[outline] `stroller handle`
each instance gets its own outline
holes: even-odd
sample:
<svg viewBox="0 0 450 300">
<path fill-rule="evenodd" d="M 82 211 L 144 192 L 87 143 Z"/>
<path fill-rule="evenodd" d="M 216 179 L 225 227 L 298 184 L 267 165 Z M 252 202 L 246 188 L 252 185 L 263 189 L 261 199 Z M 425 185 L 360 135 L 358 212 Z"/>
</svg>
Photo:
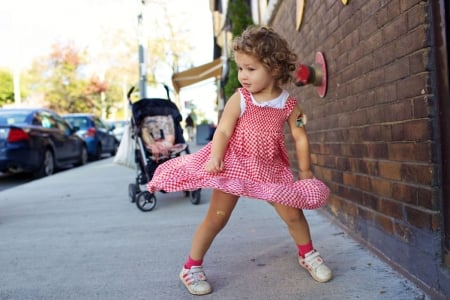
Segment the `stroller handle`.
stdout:
<svg viewBox="0 0 450 300">
<path fill-rule="evenodd" d="M 130 104 L 132 103 L 131 100 L 131 95 L 135 89 L 135 88 L 133 85 L 128 92 L 127 94 L 127 98 Z M 165 84 L 163 84 L 164 88 L 166 92 L 167 98 L 169 100 L 171 100 L 170 95 L 169 87 Z"/>
<path fill-rule="evenodd" d="M 133 92 L 135 88 L 133 85 L 128 92 L 127 94 L 127 98 L 130 104 L 132 103 L 131 100 L 131 95 Z"/>
</svg>

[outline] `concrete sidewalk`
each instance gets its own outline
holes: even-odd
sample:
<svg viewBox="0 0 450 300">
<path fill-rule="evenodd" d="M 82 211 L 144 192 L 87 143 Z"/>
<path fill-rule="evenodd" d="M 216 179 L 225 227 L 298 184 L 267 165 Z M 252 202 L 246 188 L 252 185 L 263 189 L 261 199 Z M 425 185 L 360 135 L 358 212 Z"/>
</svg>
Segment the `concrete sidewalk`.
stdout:
<svg viewBox="0 0 450 300">
<path fill-rule="evenodd" d="M 193 206 L 183 193 L 157 193 L 158 203 L 153 211 L 146 213 L 140 211 L 128 198 L 128 184 L 134 181 L 135 175 L 133 170 L 114 164 L 110 158 L 0 192 L 0 299 L 97 299 L 101 300 L 148 299 L 166 300 L 194 299 L 179 282 L 178 273 L 188 254 L 193 233 L 208 208 L 210 190 L 202 190 L 202 203 Z M 320 299 L 394 299 L 399 300 L 430 299 L 425 293 L 355 241 L 318 211 L 306 211 L 315 245 L 334 272 L 334 280 L 324 284 L 316 283 L 297 263 L 295 246 L 285 226 L 271 206 L 262 201 L 243 198 L 238 204 L 228 225 L 216 239 L 205 259 L 205 270 L 214 289 L 214 293 L 201 297 L 205 299 L 297 300 Z"/>
</svg>

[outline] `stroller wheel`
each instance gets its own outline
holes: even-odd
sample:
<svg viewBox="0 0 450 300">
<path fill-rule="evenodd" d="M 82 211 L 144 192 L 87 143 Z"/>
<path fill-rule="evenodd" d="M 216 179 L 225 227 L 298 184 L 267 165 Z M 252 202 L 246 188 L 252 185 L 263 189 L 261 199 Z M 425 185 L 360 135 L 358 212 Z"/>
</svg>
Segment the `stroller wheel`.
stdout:
<svg viewBox="0 0 450 300">
<path fill-rule="evenodd" d="M 136 194 L 138 193 L 138 189 L 136 184 L 129 184 L 128 188 L 128 192 L 129 196 L 131 202 L 134 203 L 136 200 Z"/>
<path fill-rule="evenodd" d="M 201 189 L 196 189 L 198 190 L 191 191 L 190 194 L 190 199 L 192 204 L 196 205 L 200 203 L 201 199 Z"/>
<path fill-rule="evenodd" d="M 143 192 L 139 192 L 136 196 L 136 204 L 139 209 L 144 212 L 148 212 L 152 210 L 153 210 L 156 205 L 157 201 L 155 195 L 147 191 L 141 191 Z"/>
</svg>

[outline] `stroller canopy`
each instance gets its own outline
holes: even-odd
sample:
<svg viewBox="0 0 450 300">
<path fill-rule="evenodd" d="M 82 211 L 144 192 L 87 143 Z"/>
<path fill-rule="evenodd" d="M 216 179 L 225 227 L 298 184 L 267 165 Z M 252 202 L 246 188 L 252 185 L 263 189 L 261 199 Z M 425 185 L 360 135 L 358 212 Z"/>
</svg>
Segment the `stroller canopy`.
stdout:
<svg viewBox="0 0 450 300">
<path fill-rule="evenodd" d="M 181 126 L 182 116 L 177 106 L 171 101 L 167 99 L 157 98 L 144 98 L 132 104 L 132 110 L 133 118 L 135 122 L 136 126 L 141 127 L 143 121 L 145 117 L 150 116 L 172 116 L 175 126 L 175 143 L 185 143 L 185 140 L 183 136 L 183 131 Z"/>
</svg>

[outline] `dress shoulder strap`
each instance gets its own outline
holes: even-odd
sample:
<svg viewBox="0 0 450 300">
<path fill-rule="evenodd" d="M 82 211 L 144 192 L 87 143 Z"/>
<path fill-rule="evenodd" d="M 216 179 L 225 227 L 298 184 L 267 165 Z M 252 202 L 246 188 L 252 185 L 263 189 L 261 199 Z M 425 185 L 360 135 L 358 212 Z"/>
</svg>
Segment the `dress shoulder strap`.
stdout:
<svg viewBox="0 0 450 300">
<path fill-rule="evenodd" d="M 243 88 L 239 88 L 239 91 L 241 95 L 241 99 L 243 98 L 244 101 L 247 105 L 251 103 L 252 102 L 251 95 L 251 94 L 247 89 Z"/>
</svg>

